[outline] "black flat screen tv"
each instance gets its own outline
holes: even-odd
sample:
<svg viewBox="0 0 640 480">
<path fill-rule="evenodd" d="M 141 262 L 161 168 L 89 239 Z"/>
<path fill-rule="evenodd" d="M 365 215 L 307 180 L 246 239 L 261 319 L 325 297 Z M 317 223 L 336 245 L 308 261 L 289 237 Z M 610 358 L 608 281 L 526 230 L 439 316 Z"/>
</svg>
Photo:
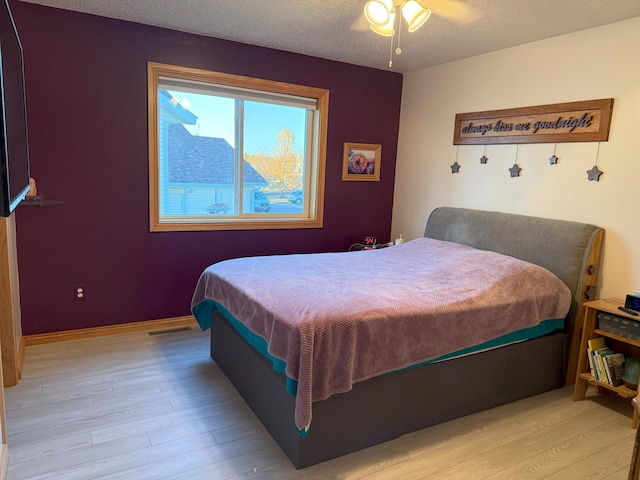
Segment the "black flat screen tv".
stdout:
<svg viewBox="0 0 640 480">
<path fill-rule="evenodd" d="M 25 197 L 29 189 L 30 170 L 27 137 L 27 130 L 24 75 L 23 50 L 7 0 L 0 0 L 0 160 L 0 216 L 8 217 Z"/>
</svg>

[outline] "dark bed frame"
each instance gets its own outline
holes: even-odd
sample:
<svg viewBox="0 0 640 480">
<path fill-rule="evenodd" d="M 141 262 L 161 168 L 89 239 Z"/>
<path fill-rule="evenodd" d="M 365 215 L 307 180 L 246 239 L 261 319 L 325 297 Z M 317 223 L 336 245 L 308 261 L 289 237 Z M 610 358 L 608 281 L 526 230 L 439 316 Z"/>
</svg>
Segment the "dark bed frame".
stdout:
<svg viewBox="0 0 640 480">
<path fill-rule="evenodd" d="M 593 225 L 503 213 L 441 207 L 431 213 L 425 229 L 425 237 L 455 242 L 505 254 L 543 266 L 557 275 L 572 291 L 572 305 L 567 317 L 565 331 L 480 353 L 380 376 L 354 385 L 351 391 L 313 404 L 313 420 L 308 435 L 303 439 L 296 431 L 294 421 L 295 398 L 285 391 L 285 377 L 274 371 L 271 362 L 250 346 L 218 312 L 213 313 L 211 332 L 211 355 L 297 469 L 302 468 L 396 438 L 404 434 L 573 383 L 575 378 L 583 314 L 583 302 L 594 298 L 604 230 Z"/>
</svg>

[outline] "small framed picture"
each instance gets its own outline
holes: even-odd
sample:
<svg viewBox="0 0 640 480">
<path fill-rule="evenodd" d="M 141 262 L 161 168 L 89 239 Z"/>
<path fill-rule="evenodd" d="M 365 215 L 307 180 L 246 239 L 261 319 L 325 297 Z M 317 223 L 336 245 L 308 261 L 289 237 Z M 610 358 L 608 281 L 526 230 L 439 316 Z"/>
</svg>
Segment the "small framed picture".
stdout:
<svg viewBox="0 0 640 480">
<path fill-rule="evenodd" d="M 342 181 L 379 181 L 380 177 L 381 149 L 381 145 L 374 144 L 344 143 Z"/>
</svg>

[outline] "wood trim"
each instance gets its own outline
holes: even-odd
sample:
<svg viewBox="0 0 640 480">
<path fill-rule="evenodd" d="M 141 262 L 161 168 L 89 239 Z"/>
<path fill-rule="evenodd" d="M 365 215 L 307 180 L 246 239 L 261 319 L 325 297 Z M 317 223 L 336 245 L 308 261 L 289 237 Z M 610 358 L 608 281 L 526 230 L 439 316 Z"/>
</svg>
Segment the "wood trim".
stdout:
<svg viewBox="0 0 640 480">
<path fill-rule="evenodd" d="M 587 264 L 584 266 L 585 270 L 582 276 L 580 288 L 578 290 L 581 294 L 581 298 L 576 298 L 577 303 L 577 307 L 574 319 L 574 325 L 568 327 L 567 332 L 570 336 L 569 355 L 566 374 L 565 385 L 570 385 L 575 382 L 578 366 L 579 357 L 581 350 L 580 346 L 585 319 L 585 307 L 584 303 L 588 300 L 594 300 L 586 297 L 591 288 L 596 288 L 600 272 L 600 262 L 602 254 L 602 248 L 605 231 L 601 229 L 594 237 L 587 259 Z"/>
<path fill-rule="evenodd" d="M 310 218 L 293 218 L 285 220 L 281 218 L 276 218 L 270 221 L 265 219 L 257 220 L 248 220 L 245 218 L 234 220 L 228 220 L 221 222 L 206 221 L 206 219 L 199 221 L 164 221 L 156 223 L 150 231 L 155 232 L 188 231 L 238 230 L 257 230 L 280 229 L 296 229 L 319 228 L 323 228 L 323 220 L 317 214 Z M 312 202 L 319 204 L 312 199 Z"/>
<path fill-rule="evenodd" d="M 0 453 L 0 455 L 6 455 L 6 450 L 5 450 L 7 442 L 6 425 L 5 402 L 4 393 L 4 389 L 3 370 L 4 369 L 0 368 L 0 432 L 1 446 L 2 450 Z M 3 457 L 0 461 L 7 461 Z M 6 471 L 6 465 L 4 469 Z"/>
<path fill-rule="evenodd" d="M 21 336 L 20 339 L 19 346 L 18 344 L 17 361 L 18 375 L 20 380 L 22 377 L 22 372 L 24 364 L 25 350 L 26 349 L 25 340 L 24 336 Z"/>
<path fill-rule="evenodd" d="M 152 62 L 148 62 L 147 67 L 149 180 L 149 227 L 151 232 L 235 230 L 292 229 L 322 228 L 325 180 L 326 149 L 328 130 L 329 90 L 320 88 L 185 67 Z M 158 103 L 157 94 L 160 83 L 160 77 L 241 88 L 316 99 L 316 136 L 313 143 L 315 148 L 310 161 L 306 166 L 314 177 L 306 180 L 310 196 L 308 213 L 301 216 L 282 214 L 264 214 L 257 218 L 250 216 L 240 216 L 229 218 L 213 218 L 209 215 L 182 217 L 181 216 L 160 218 L 159 204 L 158 129 Z"/>
<path fill-rule="evenodd" d="M 152 331 L 190 326 L 197 326 L 197 322 L 193 316 L 184 316 L 164 319 L 136 322 L 99 327 L 95 327 L 40 334 L 26 335 L 23 337 L 25 346 L 38 345 L 73 340 L 139 332 Z"/>
<path fill-rule="evenodd" d="M 18 347 L 21 337 L 21 324 L 17 259 L 15 225 L 15 215 L 14 214 L 0 220 L 0 285 L 3 285 L 0 289 L 0 338 L 2 357 L 2 367 L 4 375 L 4 386 L 15 386 L 19 380 L 19 371 L 17 362 L 18 352 Z"/>
<path fill-rule="evenodd" d="M 6 422 L 5 408 L 3 368 L 0 368 L 0 443 L 0 480 L 4 480 L 6 478 L 8 465 L 8 450 L 7 445 Z M 2 238 L 0 241 L 4 246 L 4 239 L 6 239 L 5 230 L 2 234 Z M 2 222 L 3 226 L 6 222 Z M 3 277 L 1 281 L 5 281 Z M 3 286 L 0 290 L 4 290 Z M 6 320 L 4 317 L 2 321 Z"/>
<path fill-rule="evenodd" d="M 147 85 L 148 119 L 148 144 L 149 166 L 149 219 L 150 231 L 154 231 L 155 226 L 159 223 L 159 181 L 158 160 L 159 156 L 158 147 L 158 108 L 157 104 L 158 76 L 155 72 L 155 68 L 153 63 L 149 62 L 147 66 Z"/>
<path fill-rule="evenodd" d="M 350 143 L 345 141 L 343 151 L 343 158 L 342 181 L 380 181 L 381 153 L 382 145 L 378 144 Z M 357 174 L 349 173 L 350 150 L 370 151 L 374 153 L 374 174 Z"/>
<path fill-rule="evenodd" d="M 6 443 L 3 443 L 0 447 L 0 480 L 4 480 L 7 476 L 8 460 L 8 448 Z"/>
<path fill-rule="evenodd" d="M 498 110 L 456 114 L 453 145 L 500 144 L 550 143 L 608 141 L 614 98 Z"/>
<path fill-rule="evenodd" d="M 634 443 L 628 479 L 632 480 L 636 480 L 640 478 L 640 429 L 636 429 L 636 433 Z M 637 410 L 633 411 L 637 414 Z"/>
</svg>

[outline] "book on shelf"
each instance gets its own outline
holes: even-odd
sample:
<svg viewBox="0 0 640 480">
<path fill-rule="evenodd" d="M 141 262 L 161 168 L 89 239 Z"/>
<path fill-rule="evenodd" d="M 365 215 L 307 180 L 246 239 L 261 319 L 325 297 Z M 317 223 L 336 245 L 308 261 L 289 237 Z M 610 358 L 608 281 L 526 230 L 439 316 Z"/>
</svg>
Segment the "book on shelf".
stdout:
<svg viewBox="0 0 640 480">
<path fill-rule="evenodd" d="M 588 346 L 587 350 L 587 354 L 592 375 L 595 379 L 600 380 L 602 379 L 601 375 L 600 366 L 594 351 L 605 348 L 605 341 L 604 337 L 596 337 L 598 338 L 589 339 L 587 342 Z"/>
<path fill-rule="evenodd" d="M 624 355 L 621 353 L 615 353 L 610 355 L 605 358 L 611 372 L 611 384 L 615 386 L 619 386 L 623 384 L 624 363 L 625 359 Z"/>
<path fill-rule="evenodd" d="M 596 378 L 596 370 L 594 360 L 593 352 L 588 348 L 587 351 L 587 356 L 591 375 L 595 378 Z"/>
<path fill-rule="evenodd" d="M 625 359 L 622 353 L 616 352 L 607 347 L 603 337 L 599 337 L 588 340 L 587 354 L 591 375 L 597 380 L 615 386 L 619 386 L 623 384 L 622 377 Z"/>
<path fill-rule="evenodd" d="M 609 349 L 601 352 L 600 355 L 603 366 L 604 373 L 606 383 L 613 385 L 613 378 L 610 367 L 608 362 L 608 358 L 617 352 L 615 352 Z"/>
<path fill-rule="evenodd" d="M 598 337 L 596 338 L 592 338 L 587 341 L 588 347 L 591 351 L 594 351 L 605 347 L 606 346 L 604 337 Z"/>
<path fill-rule="evenodd" d="M 610 383 L 604 361 L 603 359 L 604 357 L 613 353 L 611 350 L 606 347 L 599 349 L 594 352 L 597 363 L 599 374 L 597 379 L 605 383 Z"/>
</svg>

